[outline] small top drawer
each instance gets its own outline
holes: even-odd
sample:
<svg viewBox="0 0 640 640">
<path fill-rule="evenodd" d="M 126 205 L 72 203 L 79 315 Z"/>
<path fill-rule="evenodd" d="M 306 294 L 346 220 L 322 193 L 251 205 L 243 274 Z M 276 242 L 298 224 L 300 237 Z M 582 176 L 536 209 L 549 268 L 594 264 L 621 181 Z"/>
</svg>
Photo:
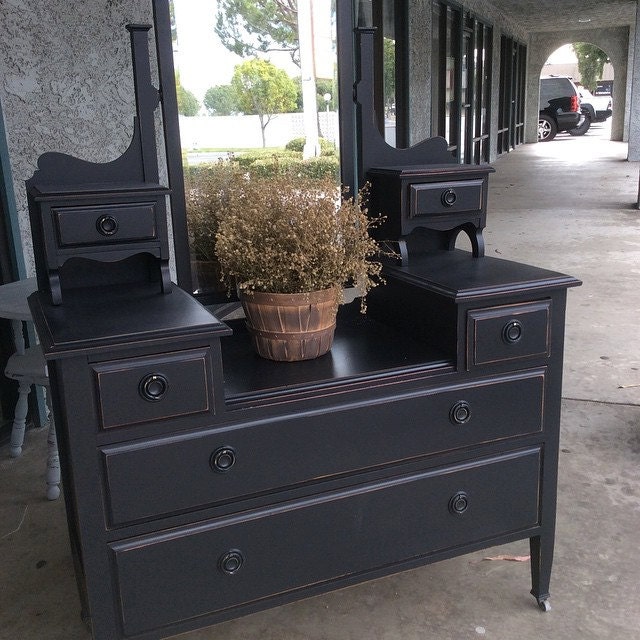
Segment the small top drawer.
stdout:
<svg viewBox="0 0 640 640">
<path fill-rule="evenodd" d="M 155 202 L 142 202 L 133 204 L 108 205 L 87 207 L 68 207 L 54 208 L 52 211 L 56 225 L 59 243 L 61 247 L 69 247 L 81 245 L 110 244 L 124 242 L 147 240 L 153 240 L 157 237 Z"/>
<path fill-rule="evenodd" d="M 529 358 L 546 358 L 550 356 L 551 341 L 550 334 L 550 322 L 551 300 L 544 300 L 535 302 L 493 307 L 468 311 L 467 319 L 467 369 L 477 366 L 486 365 L 506 361 L 516 361 Z"/>
<path fill-rule="evenodd" d="M 483 188 L 484 180 L 467 180 L 465 181 L 457 181 L 417 184 L 409 184 L 409 196 L 410 200 L 409 217 L 414 218 L 427 215 L 443 215 L 456 213 L 482 210 L 484 197 Z"/>
<path fill-rule="evenodd" d="M 104 429 L 145 422 L 172 418 L 189 414 L 206 413 L 213 409 L 211 394 L 211 372 L 209 349 L 204 348 L 153 356 L 133 358 L 94 364 L 92 368 L 96 377 L 100 426 Z"/>
</svg>

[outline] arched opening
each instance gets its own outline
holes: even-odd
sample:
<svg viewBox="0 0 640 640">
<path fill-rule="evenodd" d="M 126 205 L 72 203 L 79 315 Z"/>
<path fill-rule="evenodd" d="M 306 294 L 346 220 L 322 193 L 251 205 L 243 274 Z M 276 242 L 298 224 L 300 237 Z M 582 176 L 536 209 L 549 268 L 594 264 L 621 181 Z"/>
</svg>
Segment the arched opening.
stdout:
<svg viewBox="0 0 640 640">
<path fill-rule="evenodd" d="M 557 136 L 581 136 L 585 135 L 613 137 L 611 133 L 613 106 L 614 69 L 608 54 L 596 44 L 581 41 L 562 45 L 552 52 L 542 66 L 540 74 L 540 106 L 538 129 L 538 140 L 544 142 L 553 140 Z M 574 126 L 575 118 L 579 118 L 578 124 Z"/>
<path fill-rule="evenodd" d="M 548 59 L 558 49 L 566 45 L 571 49 L 573 42 L 584 42 L 596 45 L 608 55 L 615 78 L 613 89 L 612 102 L 614 107 L 611 121 L 611 141 L 628 141 L 630 134 L 630 113 L 629 109 L 630 91 L 630 77 L 628 73 L 629 35 L 618 29 L 600 30 L 586 29 L 569 33 L 554 32 L 533 36 L 528 49 L 527 68 L 527 116 L 525 142 L 533 142 L 537 140 L 537 113 L 539 97 L 539 78 Z"/>
</svg>

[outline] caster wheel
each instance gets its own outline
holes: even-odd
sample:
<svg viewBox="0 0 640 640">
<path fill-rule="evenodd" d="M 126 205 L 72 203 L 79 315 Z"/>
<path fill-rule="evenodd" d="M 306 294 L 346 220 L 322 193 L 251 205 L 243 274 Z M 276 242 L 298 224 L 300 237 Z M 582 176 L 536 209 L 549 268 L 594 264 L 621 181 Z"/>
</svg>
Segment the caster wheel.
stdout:
<svg viewBox="0 0 640 640">
<path fill-rule="evenodd" d="M 91 617 L 87 611 L 83 609 L 82 609 L 80 614 L 81 620 L 89 632 L 92 633 L 93 629 L 92 628 L 92 621 Z"/>
<path fill-rule="evenodd" d="M 542 600 L 538 602 L 538 605 L 542 611 L 547 612 L 551 611 L 551 606 L 549 600 Z"/>
</svg>

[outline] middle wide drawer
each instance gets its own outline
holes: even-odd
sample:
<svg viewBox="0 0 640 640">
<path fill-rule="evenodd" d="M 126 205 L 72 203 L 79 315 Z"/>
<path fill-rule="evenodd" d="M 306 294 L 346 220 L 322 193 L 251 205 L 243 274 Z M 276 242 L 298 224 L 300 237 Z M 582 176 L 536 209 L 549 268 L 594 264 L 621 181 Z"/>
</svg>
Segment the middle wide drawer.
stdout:
<svg viewBox="0 0 640 640">
<path fill-rule="evenodd" d="M 545 369 L 539 369 L 468 384 L 442 387 L 371 403 L 364 403 L 318 413 L 234 425 L 103 447 L 101 451 L 110 526 L 119 526 L 142 519 L 159 518 L 184 511 L 215 506 L 230 501 L 318 482 L 339 476 L 462 448 L 542 432 Z"/>
</svg>

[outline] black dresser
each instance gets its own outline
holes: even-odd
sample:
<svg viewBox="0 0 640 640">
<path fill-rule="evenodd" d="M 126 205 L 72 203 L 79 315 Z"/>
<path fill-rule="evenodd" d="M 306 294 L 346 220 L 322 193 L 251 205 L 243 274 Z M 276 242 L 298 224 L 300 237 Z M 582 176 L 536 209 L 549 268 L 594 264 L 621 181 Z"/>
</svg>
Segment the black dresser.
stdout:
<svg viewBox="0 0 640 640">
<path fill-rule="evenodd" d="M 146 41 L 148 26 L 130 26 L 139 109 L 132 146 L 120 159 L 101 167 L 60 154 L 45 154 L 28 186 L 40 290 L 29 301 L 48 363 L 70 537 L 83 612 L 96 640 L 160 638 L 424 564 L 519 539 L 530 539 L 533 597 L 546 610 L 553 553 L 566 289 L 580 283 L 570 276 L 483 255 L 482 231 L 486 218 L 487 167 L 466 168 L 453 165 L 444 139 L 432 139 L 405 152 L 387 148 L 372 130 L 362 137 L 362 176 L 370 172 L 374 208 L 390 210 L 384 238 L 402 247 L 402 259 L 385 267 L 386 284 L 370 292 L 367 315 L 359 314 L 359 301 L 340 308 L 333 349 L 319 359 L 292 363 L 274 362 L 255 356 L 242 319 L 223 324 L 188 294 L 168 282 L 164 189 L 159 183 L 152 127 L 157 93 L 150 84 Z M 371 69 L 358 86 L 359 114 L 372 114 Z M 454 249 L 459 231 L 469 234 L 474 252 Z M 417 157 L 428 159 L 434 166 L 416 166 Z M 371 49 L 372 32 L 364 31 L 365 43 Z"/>
<path fill-rule="evenodd" d="M 531 539 L 533 595 L 546 609 L 553 552 L 565 296 L 576 279 L 553 272 L 456 250 L 435 252 L 405 267 L 388 267 L 388 284 L 373 291 L 365 317 L 351 303 L 340 310 L 334 348 L 325 357 L 302 363 L 276 363 L 254 356 L 241 320 L 222 324 L 179 288 L 166 295 L 149 286 L 65 292 L 63 305 L 52 305 L 42 293 L 29 300 L 49 364 L 71 538 L 82 599 L 96 639 L 159 638 L 354 583 L 516 539 Z"/>
</svg>

